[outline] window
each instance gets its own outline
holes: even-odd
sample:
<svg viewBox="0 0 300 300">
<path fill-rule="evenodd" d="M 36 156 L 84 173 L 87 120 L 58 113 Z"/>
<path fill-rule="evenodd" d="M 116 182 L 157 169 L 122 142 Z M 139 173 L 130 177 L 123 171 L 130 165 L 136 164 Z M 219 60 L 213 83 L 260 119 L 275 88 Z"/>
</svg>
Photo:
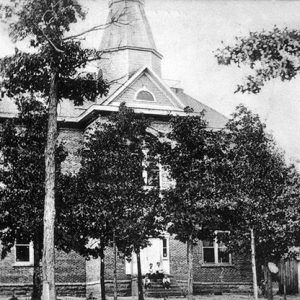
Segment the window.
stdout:
<svg viewBox="0 0 300 300">
<path fill-rule="evenodd" d="M 33 248 L 32 243 L 26 240 L 18 239 L 15 245 L 15 265 L 31 265 L 33 262 Z"/>
<path fill-rule="evenodd" d="M 166 238 L 163 238 L 162 242 L 163 240 L 163 258 L 167 258 L 168 256 L 168 242 Z"/>
<path fill-rule="evenodd" d="M 154 102 L 155 100 L 153 94 L 146 90 L 142 90 L 138 92 L 136 96 L 136 100 L 143 101 Z"/>
<path fill-rule="evenodd" d="M 158 165 L 156 164 L 150 163 L 147 167 L 147 171 L 146 184 L 147 186 L 158 187 L 160 186 L 160 169 Z"/>
<path fill-rule="evenodd" d="M 217 236 L 214 240 L 204 241 L 203 242 L 203 262 L 206 264 L 230 264 L 231 262 L 231 254 L 227 252 L 227 248 L 222 241 L 218 241 Z M 224 233 L 228 234 L 228 232 L 217 231 L 217 235 Z"/>
</svg>

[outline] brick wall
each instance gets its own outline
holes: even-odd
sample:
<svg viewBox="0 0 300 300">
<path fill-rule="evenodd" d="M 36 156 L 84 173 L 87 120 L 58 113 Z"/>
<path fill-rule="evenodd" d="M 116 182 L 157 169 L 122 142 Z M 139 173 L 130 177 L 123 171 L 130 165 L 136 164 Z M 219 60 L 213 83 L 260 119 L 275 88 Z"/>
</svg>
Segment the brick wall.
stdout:
<svg viewBox="0 0 300 300">
<path fill-rule="evenodd" d="M 63 252 L 56 252 L 56 263 L 55 267 L 57 291 L 58 295 L 77 296 L 86 296 L 86 286 L 85 259 L 73 252 L 67 254 Z M 33 266 L 15 266 L 15 253 L 14 247 L 5 259 L 0 260 L 0 295 L 11 295 L 13 290 L 15 291 L 16 295 L 25 296 L 30 296 L 32 287 Z"/>
<path fill-rule="evenodd" d="M 100 297 L 101 292 L 100 283 L 100 259 L 91 259 L 86 262 L 86 289 L 87 297 L 91 292 L 94 297 Z M 125 274 L 125 259 L 118 255 L 117 260 L 117 268 L 118 290 L 118 296 L 127 296 L 131 294 L 131 278 Z M 113 295 L 113 278 L 114 262 L 113 249 L 108 247 L 105 253 L 105 281 L 106 291 L 107 295 Z"/>
<path fill-rule="evenodd" d="M 62 168 L 63 172 L 67 172 L 74 173 L 78 171 L 80 167 L 80 157 L 79 152 L 78 152 L 81 147 L 81 143 L 83 140 L 83 131 L 76 129 L 66 128 L 62 128 L 61 130 L 60 128 L 58 140 L 63 143 L 63 144 L 68 152 L 68 155 L 65 160 L 62 164 Z"/>
<path fill-rule="evenodd" d="M 207 265 L 203 264 L 202 255 L 202 246 L 200 242 L 199 245 L 194 247 L 194 257 L 193 261 L 194 273 L 194 284 L 195 294 L 218 291 L 223 288 L 223 292 L 227 291 L 236 292 L 249 292 L 251 289 L 252 281 L 251 264 L 248 258 L 236 256 L 232 255 L 232 264 L 228 265 Z M 181 286 L 185 288 L 187 284 L 187 249 L 186 245 L 173 238 L 175 237 L 170 237 L 170 272 Z"/>
</svg>

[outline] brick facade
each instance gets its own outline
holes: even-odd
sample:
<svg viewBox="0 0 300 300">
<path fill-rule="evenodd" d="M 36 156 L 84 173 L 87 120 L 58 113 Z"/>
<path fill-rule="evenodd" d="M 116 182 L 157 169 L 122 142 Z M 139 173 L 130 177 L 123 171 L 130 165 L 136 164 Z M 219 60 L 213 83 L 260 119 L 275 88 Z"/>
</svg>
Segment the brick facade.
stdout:
<svg viewBox="0 0 300 300">
<path fill-rule="evenodd" d="M 63 296 L 75 296 L 84 297 L 86 294 L 86 282 L 85 259 L 73 252 L 67 254 L 63 252 L 56 252 L 56 262 L 55 266 L 57 294 Z M 30 296 L 32 288 L 33 267 L 32 265 L 22 266 L 15 264 L 15 250 L 13 247 L 12 250 L 5 259 L 0 260 L 0 295 L 11 296 L 13 291 L 15 291 L 16 296 Z"/>
</svg>

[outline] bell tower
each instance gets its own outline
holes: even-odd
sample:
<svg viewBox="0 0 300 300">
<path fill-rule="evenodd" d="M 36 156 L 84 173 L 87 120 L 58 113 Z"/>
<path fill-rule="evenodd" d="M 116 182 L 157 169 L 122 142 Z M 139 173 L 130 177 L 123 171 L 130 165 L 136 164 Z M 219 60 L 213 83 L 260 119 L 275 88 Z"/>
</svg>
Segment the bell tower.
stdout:
<svg viewBox="0 0 300 300">
<path fill-rule="evenodd" d="M 145 0 L 109 0 L 109 13 L 107 23 L 109 24 L 104 31 L 100 48 L 104 53 L 99 65 L 104 78 L 111 81 L 123 78 L 127 79 L 135 72 L 143 66 L 149 66 L 161 78 L 161 63 L 162 55 L 157 51 L 153 36 L 144 8 L 145 4 Z"/>
</svg>

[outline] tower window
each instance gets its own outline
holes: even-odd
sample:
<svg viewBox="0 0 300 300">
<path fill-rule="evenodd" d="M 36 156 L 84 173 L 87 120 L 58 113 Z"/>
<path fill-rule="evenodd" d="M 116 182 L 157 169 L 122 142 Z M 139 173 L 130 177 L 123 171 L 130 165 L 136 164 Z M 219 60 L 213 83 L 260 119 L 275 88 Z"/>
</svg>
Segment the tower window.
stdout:
<svg viewBox="0 0 300 300">
<path fill-rule="evenodd" d="M 154 97 L 151 92 L 144 90 L 142 90 L 137 93 L 136 100 L 142 101 L 146 101 L 153 102 L 155 101 Z"/>
</svg>

